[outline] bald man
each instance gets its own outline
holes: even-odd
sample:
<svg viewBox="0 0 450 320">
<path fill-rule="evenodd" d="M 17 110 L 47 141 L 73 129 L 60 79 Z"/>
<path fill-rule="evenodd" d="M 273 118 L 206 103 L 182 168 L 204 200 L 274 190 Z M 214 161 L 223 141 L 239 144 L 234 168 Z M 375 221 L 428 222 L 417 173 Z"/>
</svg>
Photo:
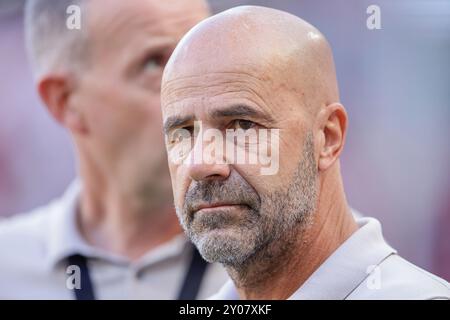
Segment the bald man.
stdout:
<svg viewBox="0 0 450 320">
<path fill-rule="evenodd" d="M 340 101 L 331 49 L 323 35 L 315 28 L 299 18 L 284 12 L 261 7 L 244 6 L 226 11 L 201 22 L 182 39 L 165 68 L 162 84 L 162 107 L 170 171 L 177 213 L 183 228 L 207 261 L 223 263 L 232 279 L 213 298 L 222 299 L 449 299 L 449 283 L 403 260 L 383 239 L 380 223 L 372 218 L 354 219 L 346 199 L 340 170 L 339 157 L 343 149 L 347 130 L 347 114 Z"/>
<path fill-rule="evenodd" d="M 205 1 L 113 0 L 28 0 L 25 10 L 25 31 L 37 89 L 51 116 L 69 132 L 75 145 L 78 164 L 78 178 L 61 198 L 26 215 L 18 215 L 0 224 L 0 299 L 187 299 L 206 298 L 218 289 L 228 277 L 220 264 L 207 265 L 183 233 L 174 210 L 161 124 L 160 87 L 163 68 L 180 38 L 194 25 L 210 14 Z M 72 16 L 73 9 L 79 7 L 81 29 L 72 29 L 65 27 Z"/>
</svg>

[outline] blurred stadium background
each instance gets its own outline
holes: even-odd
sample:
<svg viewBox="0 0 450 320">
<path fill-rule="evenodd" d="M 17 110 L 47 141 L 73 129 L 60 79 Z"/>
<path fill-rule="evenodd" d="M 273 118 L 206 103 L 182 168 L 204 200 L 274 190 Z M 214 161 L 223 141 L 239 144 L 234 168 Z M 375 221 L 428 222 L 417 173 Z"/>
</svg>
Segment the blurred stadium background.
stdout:
<svg viewBox="0 0 450 320">
<path fill-rule="evenodd" d="M 237 5 L 252 4 L 268 6 L 294 13 L 318 27 L 328 38 L 334 50 L 342 101 L 349 113 L 350 123 L 346 147 L 342 159 L 345 185 L 350 204 L 365 215 L 374 216 L 382 221 L 386 238 L 406 258 L 450 281 L 450 104 L 450 1 L 438 0 L 336 0 L 254 1 L 214 0 L 209 2 L 215 13 Z M 60 195 L 75 175 L 73 152 L 69 138 L 65 131 L 52 121 L 43 107 L 35 91 L 24 49 L 22 18 L 23 0 L 0 0 L 0 216 L 5 217 L 32 209 Z M 368 30 L 366 26 L 366 7 L 376 3 L 381 9 L 382 30 Z"/>
</svg>

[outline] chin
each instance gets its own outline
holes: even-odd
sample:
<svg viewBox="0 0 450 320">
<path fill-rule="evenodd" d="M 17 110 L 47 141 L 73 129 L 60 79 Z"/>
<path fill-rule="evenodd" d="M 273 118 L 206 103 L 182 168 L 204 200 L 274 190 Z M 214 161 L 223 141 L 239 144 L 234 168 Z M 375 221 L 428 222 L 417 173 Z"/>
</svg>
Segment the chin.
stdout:
<svg viewBox="0 0 450 320">
<path fill-rule="evenodd" d="M 221 263 L 227 265 L 233 265 L 240 264 L 253 254 L 254 248 L 252 241 L 249 241 L 248 237 L 243 237 L 243 231 L 239 230 L 231 230 L 227 229 L 216 229 L 206 232 L 201 235 L 192 238 L 192 240 L 205 260 L 212 263 L 215 262 Z"/>
</svg>

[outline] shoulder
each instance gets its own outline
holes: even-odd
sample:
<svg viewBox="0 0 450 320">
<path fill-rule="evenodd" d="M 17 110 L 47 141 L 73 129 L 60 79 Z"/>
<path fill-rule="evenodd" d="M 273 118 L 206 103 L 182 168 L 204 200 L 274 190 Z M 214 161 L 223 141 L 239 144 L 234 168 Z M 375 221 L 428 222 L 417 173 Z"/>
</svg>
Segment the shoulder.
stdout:
<svg viewBox="0 0 450 320">
<path fill-rule="evenodd" d="M 76 179 L 69 187 L 62 197 L 60 197 L 43 206 L 37 208 L 29 212 L 17 214 L 11 217 L 0 220 L 0 256 L 8 251 L 33 250 L 47 240 L 49 235 L 54 231 L 56 224 L 61 223 L 61 218 L 64 212 L 70 211 L 74 204 L 80 189 L 79 183 Z"/>
<path fill-rule="evenodd" d="M 36 209 L 30 212 L 17 214 L 11 217 L 0 220 L 0 256 L 3 261 L 7 261 L 15 256 L 38 250 L 38 251 L 42 250 L 47 235 L 49 231 L 52 212 L 54 209 L 54 204 L 50 204 Z"/>
<path fill-rule="evenodd" d="M 26 213 L 21 213 L 9 218 L 0 220 L 0 299 L 10 299 L 63 298 L 67 296 L 67 293 L 60 289 L 61 285 L 65 280 L 63 273 L 56 273 L 50 268 L 49 259 L 50 240 L 56 215 L 61 213 L 62 208 L 54 202 L 47 205 Z"/>
<path fill-rule="evenodd" d="M 28 212 L 19 213 L 10 217 L 0 220 L 0 240 L 0 245 L 6 241 L 10 240 L 29 238 L 35 238 L 40 236 L 44 233 L 42 228 L 46 226 L 48 221 L 52 206 L 52 204 L 40 207 Z"/>
<path fill-rule="evenodd" d="M 3 261 L 0 265 L 0 272 L 6 275 L 9 272 L 16 272 L 28 270 L 34 266 L 34 268 L 43 264 L 47 256 L 51 238 L 57 229 L 55 225 L 65 209 L 65 203 L 60 199 L 56 199 L 48 204 L 37 208 L 29 212 L 21 213 L 15 215 L 11 217 L 0 220 L 0 261 Z"/>
<path fill-rule="evenodd" d="M 378 266 L 374 267 L 367 277 L 348 297 L 350 299 L 396 299 L 421 300 L 444 299 L 450 299 L 450 287 L 448 282 L 426 271 L 404 259 L 396 254 L 392 254 L 380 263 Z"/>
<path fill-rule="evenodd" d="M 28 291 L 33 290 L 31 283 L 35 284 L 47 278 L 42 277 L 45 265 L 48 248 L 46 234 L 48 234 L 49 224 L 49 212 L 45 206 L 27 213 L 21 213 L 9 218 L 4 219 L 0 221 L 0 295 L 0 299 L 16 297 L 25 297 Z"/>
</svg>

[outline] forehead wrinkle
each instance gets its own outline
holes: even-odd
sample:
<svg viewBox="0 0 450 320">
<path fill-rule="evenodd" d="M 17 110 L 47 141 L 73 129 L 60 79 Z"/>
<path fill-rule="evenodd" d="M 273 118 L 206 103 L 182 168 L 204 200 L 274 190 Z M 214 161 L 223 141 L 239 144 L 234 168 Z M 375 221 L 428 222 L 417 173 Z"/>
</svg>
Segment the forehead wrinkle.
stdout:
<svg viewBox="0 0 450 320">
<path fill-rule="evenodd" d="M 231 71 L 221 71 L 219 72 L 212 72 L 205 75 L 192 75 L 180 77 L 164 81 L 161 93 L 164 107 L 174 104 L 181 100 L 198 98 L 199 97 L 204 99 L 215 98 L 221 95 L 237 93 L 245 93 L 249 94 L 244 98 L 256 98 L 255 104 L 270 104 L 271 99 L 267 98 L 270 96 L 270 88 L 267 87 L 267 78 L 258 77 L 250 73 Z"/>
</svg>

